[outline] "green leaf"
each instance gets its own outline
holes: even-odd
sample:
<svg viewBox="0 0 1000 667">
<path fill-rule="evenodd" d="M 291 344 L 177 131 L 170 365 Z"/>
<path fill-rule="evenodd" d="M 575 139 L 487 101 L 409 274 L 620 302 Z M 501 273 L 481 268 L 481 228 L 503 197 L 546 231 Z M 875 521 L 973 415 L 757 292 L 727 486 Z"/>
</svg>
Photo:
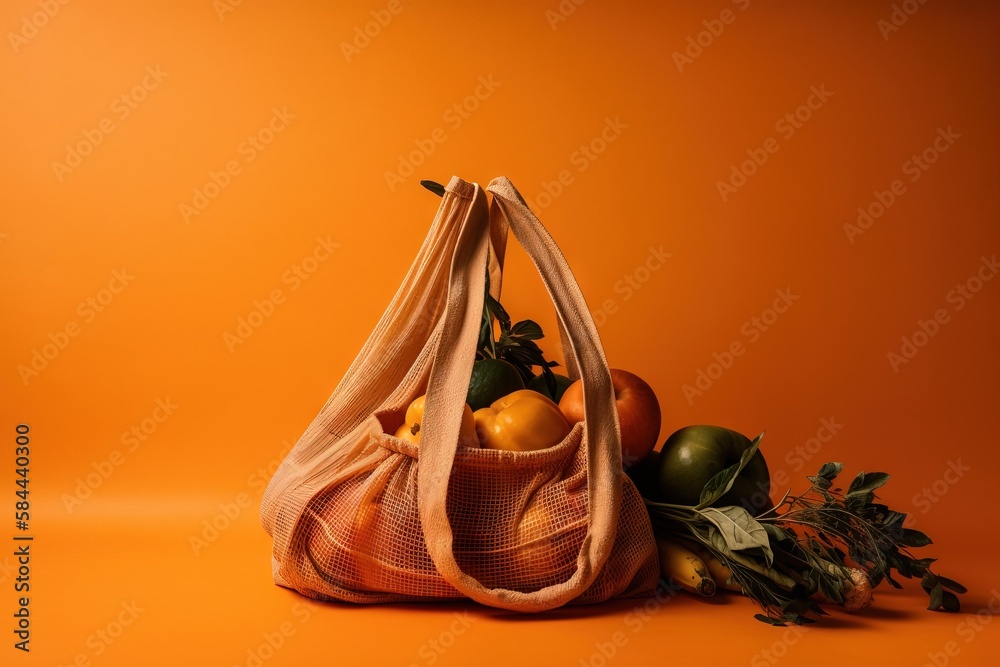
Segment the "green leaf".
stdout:
<svg viewBox="0 0 1000 667">
<path fill-rule="evenodd" d="M 817 476 L 832 482 L 842 471 L 844 467 L 844 464 L 839 462 L 829 462 L 822 465 L 818 472 Z"/>
<path fill-rule="evenodd" d="M 901 544 L 908 547 L 920 547 L 932 544 L 932 540 L 925 534 L 919 531 L 912 529 L 904 529 L 900 541 Z"/>
<path fill-rule="evenodd" d="M 808 618 L 804 614 L 813 613 L 820 615 L 828 615 L 815 601 L 808 597 L 797 597 L 788 599 L 781 604 L 781 610 L 786 615 L 800 618 L 802 623 L 808 623 L 815 622 L 815 619 Z"/>
<path fill-rule="evenodd" d="M 960 611 L 960 603 L 956 595 L 948 591 L 944 591 L 942 595 L 942 605 L 945 611 L 953 613 L 956 613 Z"/>
<path fill-rule="evenodd" d="M 493 344 L 493 332 L 492 323 L 487 309 L 484 306 L 484 312 L 483 321 L 480 330 L 477 350 L 482 352 L 489 351 L 494 355 Z"/>
<path fill-rule="evenodd" d="M 855 478 L 852 482 L 848 490 L 847 496 L 865 496 L 886 483 L 889 479 L 889 475 L 881 472 L 866 473 L 862 471 Z"/>
<path fill-rule="evenodd" d="M 954 580 L 938 575 L 937 578 L 939 582 L 943 587 L 961 594 L 967 593 L 967 588 Z"/>
<path fill-rule="evenodd" d="M 430 180 L 421 180 L 419 184 L 435 194 L 442 197 L 445 193 L 445 187 L 437 182 Z"/>
<path fill-rule="evenodd" d="M 809 597 L 806 601 L 809 611 L 815 614 L 824 616 L 829 615 L 816 601 Z"/>
<path fill-rule="evenodd" d="M 780 620 L 759 613 L 754 615 L 755 619 L 764 623 L 774 626 L 786 627 L 786 624 Z"/>
<path fill-rule="evenodd" d="M 540 325 L 531 320 L 524 320 L 514 324 L 511 328 L 511 335 L 529 340 L 535 340 L 543 338 L 544 334 Z"/>
<path fill-rule="evenodd" d="M 739 474 L 757 452 L 763 433 L 760 433 L 753 441 L 750 447 L 744 451 L 739 462 L 729 467 L 712 477 L 704 486 L 696 509 L 701 509 L 710 506 L 729 491 Z"/>
<path fill-rule="evenodd" d="M 832 485 L 832 481 L 826 477 L 816 476 L 808 476 L 807 479 L 818 489 L 825 491 L 829 489 Z"/>
<path fill-rule="evenodd" d="M 702 517 L 711 522 L 718 532 L 709 534 L 714 546 L 716 541 L 715 534 L 721 537 L 728 549 L 733 552 L 754 549 L 760 549 L 764 557 L 765 564 L 770 568 L 774 556 L 769 542 L 767 530 L 758 522 L 742 507 L 731 506 L 720 508 L 708 508 L 700 510 Z"/>
<path fill-rule="evenodd" d="M 486 304 L 489 311 L 500 323 L 502 333 L 509 332 L 510 326 L 510 317 L 499 301 L 487 293 L 486 300 Z"/>
<path fill-rule="evenodd" d="M 542 366 L 541 373 L 544 379 L 546 388 L 550 397 L 556 397 L 558 390 L 557 381 L 555 376 L 548 364 Z"/>
<path fill-rule="evenodd" d="M 942 607 L 943 603 L 943 596 L 944 592 L 940 583 L 938 583 L 929 591 L 929 602 L 928 609 L 934 611 Z"/>
<path fill-rule="evenodd" d="M 790 536 L 787 530 L 768 522 L 759 522 L 767 533 L 770 540 L 775 543 L 795 539 L 794 534 Z"/>
<path fill-rule="evenodd" d="M 828 576 L 824 576 L 819 578 L 818 584 L 820 593 L 826 598 L 838 604 L 843 604 L 843 582 L 837 579 Z"/>
<path fill-rule="evenodd" d="M 921 584 L 922 588 L 929 593 L 934 587 L 938 585 L 938 577 L 929 571 L 926 571 L 921 580 Z"/>
</svg>

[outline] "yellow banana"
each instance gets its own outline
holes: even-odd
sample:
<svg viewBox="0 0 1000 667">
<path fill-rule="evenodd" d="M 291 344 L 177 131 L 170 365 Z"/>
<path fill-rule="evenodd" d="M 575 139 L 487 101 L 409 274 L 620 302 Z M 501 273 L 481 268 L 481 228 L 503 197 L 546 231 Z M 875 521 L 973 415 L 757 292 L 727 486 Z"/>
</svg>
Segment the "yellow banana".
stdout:
<svg viewBox="0 0 1000 667">
<path fill-rule="evenodd" d="M 688 549 L 661 537 L 657 537 L 656 541 L 662 577 L 672 579 L 683 588 L 699 595 L 707 597 L 714 594 L 716 590 L 716 584 L 709 572 L 705 563 L 694 553 Z"/>
<path fill-rule="evenodd" d="M 742 592 L 741 586 L 734 581 L 728 584 L 732 576 L 732 571 L 708 550 L 703 548 L 697 552 L 705 563 L 709 572 L 717 587 L 736 592 Z"/>
</svg>

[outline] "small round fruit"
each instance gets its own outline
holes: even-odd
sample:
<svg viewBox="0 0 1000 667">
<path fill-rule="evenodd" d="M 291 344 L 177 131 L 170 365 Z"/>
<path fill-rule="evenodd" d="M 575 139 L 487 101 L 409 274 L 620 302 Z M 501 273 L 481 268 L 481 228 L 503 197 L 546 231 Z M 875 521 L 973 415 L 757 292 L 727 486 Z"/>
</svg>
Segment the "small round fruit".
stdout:
<svg viewBox="0 0 1000 667">
<path fill-rule="evenodd" d="M 509 574 L 518 590 L 534 590 L 563 581 L 573 572 L 578 547 L 574 548 L 582 537 L 579 519 L 586 517 L 586 509 L 579 499 L 570 496 L 563 499 L 552 510 L 544 501 L 556 502 L 554 498 L 536 499 L 531 502 L 517 524 L 513 538 L 515 549 L 512 554 Z"/>
<path fill-rule="evenodd" d="M 405 421 L 396 431 L 394 435 L 415 445 L 419 445 L 421 436 L 421 424 L 424 414 L 426 394 L 414 400 L 408 407 L 405 416 Z M 467 403 L 464 407 L 459 436 L 459 446 L 478 448 L 479 442 L 476 432 L 474 416 Z"/>
<path fill-rule="evenodd" d="M 751 439 L 735 431 L 718 426 L 696 425 L 682 428 L 672 434 L 661 448 L 658 475 L 658 491 L 664 502 L 692 506 L 698 504 L 703 487 L 710 479 L 723 470 L 739 462 L 744 451 L 752 445 Z M 770 480 L 768 468 L 762 453 L 758 450 L 741 472 L 728 492 L 715 502 L 715 506 L 741 505 L 753 515 L 759 514 L 769 502 Z"/>
<path fill-rule="evenodd" d="M 620 428 L 623 466 L 627 468 L 645 458 L 654 448 L 659 437 L 661 422 L 661 413 L 659 403 L 651 387 L 643 380 L 634 374 L 620 369 L 610 369 L 611 377 L 614 389 Z M 582 382 L 578 380 L 565 390 L 559 404 L 568 421 L 573 424 L 584 419 L 584 403 Z"/>
<path fill-rule="evenodd" d="M 500 359 L 487 358 L 475 361 L 473 365 L 466 401 L 473 411 L 489 406 L 497 400 L 517 390 L 525 388 L 522 377 L 516 368 L 508 362 Z"/>
<path fill-rule="evenodd" d="M 573 380 L 561 374 L 553 374 L 556 382 L 556 393 L 553 397 L 549 391 L 548 386 L 545 380 L 544 374 L 539 374 L 529 381 L 526 388 L 541 393 L 558 404 L 566 389 L 573 384 Z"/>
</svg>

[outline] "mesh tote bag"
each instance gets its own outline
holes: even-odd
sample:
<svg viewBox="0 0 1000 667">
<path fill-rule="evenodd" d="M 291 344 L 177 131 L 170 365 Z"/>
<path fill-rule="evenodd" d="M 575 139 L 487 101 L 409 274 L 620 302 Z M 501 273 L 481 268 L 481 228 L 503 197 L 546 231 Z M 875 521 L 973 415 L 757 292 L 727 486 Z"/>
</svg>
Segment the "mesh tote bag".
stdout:
<svg viewBox="0 0 1000 667">
<path fill-rule="evenodd" d="M 657 555 L 648 516 L 637 490 L 622 472 L 619 430 L 609 369 L 589 310 L 561 252 L 509 181 L 501 177 L 490 183 L 491 203 L 479 185 L 452 178 L 430 230 L 399 290 L 343 379 L 270 481 L 261 505 L 261 521 L 273 540 L 272 567 L 275 582 L 312 598 L 367 603 L 468 597 L 489 606 L 524 612 L 652 594 L 658 579 Z M 556 311 L 569 376 L 583 378 L 586 417 L 560 443 L 541 451 L 515 452 L 459 446 L 459 431 L 481 323 L 487 266 L 491 275 L 491 291 L 498 296 L 508 230 L 512 232 L 538 271 Z M 419 446 L 394 437 L 410 401 L 427 393 Z"/>
</svg>

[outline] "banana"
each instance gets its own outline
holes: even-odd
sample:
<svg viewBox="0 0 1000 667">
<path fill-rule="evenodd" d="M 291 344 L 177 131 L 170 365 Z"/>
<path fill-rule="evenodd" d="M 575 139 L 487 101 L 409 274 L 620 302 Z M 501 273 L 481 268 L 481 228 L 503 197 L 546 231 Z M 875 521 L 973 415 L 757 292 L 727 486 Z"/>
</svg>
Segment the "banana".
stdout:
<svg viewBox="0 0 1000 667">
<path fill-rule="evenodd" d="M 705 563 L 694 553 L 688 549 L 661 537 L 657 537 L 656 541 L 662 577 L 672 579 L 679 585 L 692 592 L 705 597 L 712 596 L 716 591 L 716 585 Z"/>
<path fill-rule="evenodd" d="M 705 563 L 709 572 L 717 587 L 736 592 L 742 592 L 741 586 L 734 581 L 728 584 L 732 576 L 732 570 L 724 564 L 707 549 L 702 549 L 697 553 Z"/>
</svg>

